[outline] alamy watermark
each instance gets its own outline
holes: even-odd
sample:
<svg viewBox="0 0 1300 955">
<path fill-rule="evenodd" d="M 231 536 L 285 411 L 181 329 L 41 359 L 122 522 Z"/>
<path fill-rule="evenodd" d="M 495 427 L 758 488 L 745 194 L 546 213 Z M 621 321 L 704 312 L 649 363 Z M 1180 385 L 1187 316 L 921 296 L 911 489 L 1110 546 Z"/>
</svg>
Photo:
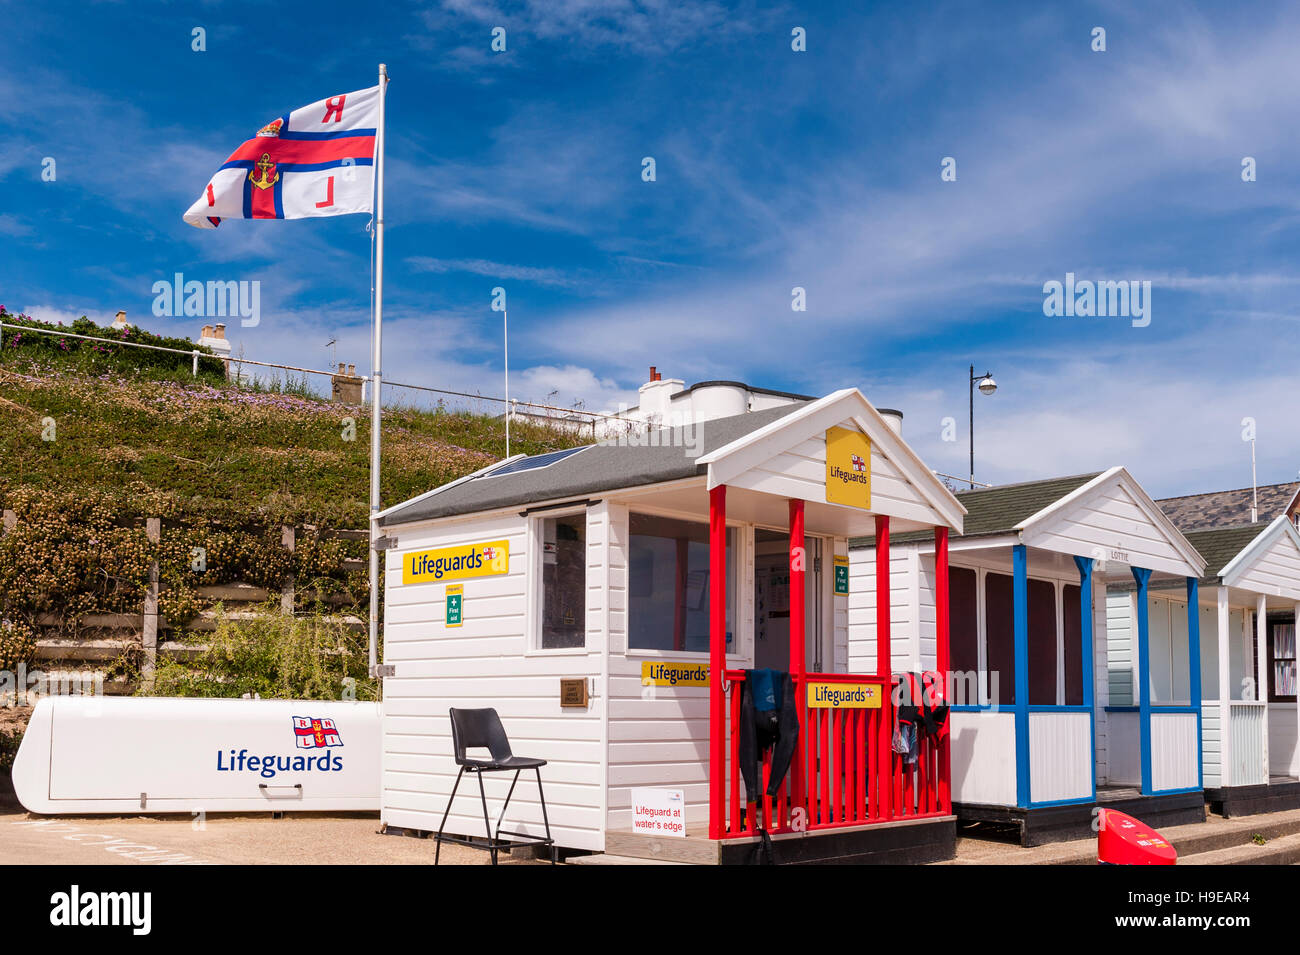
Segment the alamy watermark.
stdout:
<svg viewBox="0 0 1300 955">
<path fill-rule="evenodd" d="M 175 273 L 173 280 L 160 280 L 153 283 L 151 290 L 155 296 L 152 308 L 155 317 L 240 317 L 242 327 L 256 327 L 260 322 L 260 280 L 207 281 L 185 280 L 182 273 Z"/>
<path fill-rule="evenodd" d="M 57 671 L 49 672 L 38 669 L 28 671 L 26 664 L 20 664 L 16 671 L 0 669 L 0 705 L 29 706 L 45 696 L 104 696 L 104 676 L 102 672 L 92 671 Z"/>
<path fill-rule="evenodd" d="M 628 417 L 629 407 L 624 403 L 620 403 L 616 417 L 605 421 L 606 436 L 598 443 L 603 445 L 622 447 L 685 447 L 687 459 L 699 458 L 704 452 L 704 422 L 694 420 L 693 416 L 674 413 L 653 416 L 648 420 Z"/>
<path fill-rule="evenodd" d="M 1067 271 L 1064 282 L 1053 280 L 1044 283 L 1042 290 L 1044 295 L 1043 314 L 1049 317 L 1129 317 L 1133 327 L 1147 327 L 1151 321 L 1151 282 L 1135 280 L 1102 281 L 1076 280 L 1075 273 Z"/>
</svg>

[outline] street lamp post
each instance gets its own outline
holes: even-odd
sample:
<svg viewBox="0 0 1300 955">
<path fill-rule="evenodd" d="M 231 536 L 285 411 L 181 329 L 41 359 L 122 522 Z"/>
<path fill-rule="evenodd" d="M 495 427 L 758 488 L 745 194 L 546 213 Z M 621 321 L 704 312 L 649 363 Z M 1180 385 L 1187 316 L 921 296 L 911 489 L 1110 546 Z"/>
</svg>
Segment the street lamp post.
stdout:
<svg viewBox="0 0 1300 955">
<path fill-rule="evenodd" d="M 983 395 L 992 395 L 997 389 L 997 385 L 989 372 L 977 377 L 974 373 L 974 367 L 973 363 L 970 367 L 969 389 L 970 421 L 969 428 L 970 456 L 970 487 L 973 491 L 975 486 L 974 479 L 974 443 L 973 436 L 974 406 L 973 395 L 977 386 Z"/>
</svg>

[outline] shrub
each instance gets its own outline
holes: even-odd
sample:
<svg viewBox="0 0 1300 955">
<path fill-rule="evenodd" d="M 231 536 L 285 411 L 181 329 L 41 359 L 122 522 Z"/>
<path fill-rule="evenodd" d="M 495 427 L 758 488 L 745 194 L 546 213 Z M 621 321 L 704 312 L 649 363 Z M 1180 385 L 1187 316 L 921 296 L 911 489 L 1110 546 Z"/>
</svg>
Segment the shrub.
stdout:
<svg viewBox="0 0 1300 955">
<path fill-rule="evenodd" d="M 31 625 L 21 620 L 11 619 L 0 620 L 0 670 L 17 671 L 20 666 L 31 663 L 36 651 L 37 638 L 35 630 Z"/>
<path fill-rule="evenodd" d="M 218 604 L 215 629 L 209 633 L 191 635 L 184 643 L 206 646 L 201 655 L 194 659 L 160 662 L 157 666 L 153 696 L 240 697 L 249 694 L 281 699 L 378 699 L 377 682 L 368 676 L 367 634 L 349 627 L 342 618 L 325 613 L 322 607 L 304 617 L 281 614 L 278 603 L 271 600 L 252 617 L 231 618 Z"/>
</svg>

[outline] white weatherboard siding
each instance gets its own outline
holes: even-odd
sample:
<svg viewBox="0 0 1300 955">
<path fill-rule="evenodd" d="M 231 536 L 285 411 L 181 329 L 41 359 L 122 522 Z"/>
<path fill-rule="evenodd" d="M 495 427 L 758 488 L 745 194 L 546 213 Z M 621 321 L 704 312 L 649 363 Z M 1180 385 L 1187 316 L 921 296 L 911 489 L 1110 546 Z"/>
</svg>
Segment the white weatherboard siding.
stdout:
<svg viewBox="0 0 1300 955">
<path fill-rule="evenodd" d="M 1156 791 L 1196 787 L 1198 783 L 1196 715 L 1191 713 L 1165 713 L 1153 712 L 1151 716 L 1151 731 L 1152 751 L 1151 762 L 1152 788 Z"/>
<path fill-rule="evenodd" d="M 1012 712 L 975 711 L 950 712 L 952 795 L 953 802 L 977 805 L 1016 806 L 1017 796 L 1015 720 Z"/>
<path fill-rule="evenodd" d="M 1030 795 L 1033 802 L 1043 802 L 1092 797 L 1091 753 L 1092 742 L 1089 713 L 1072 713 L 1030 712 L 1029 716 Z"/>
<path fill-rule="evenodd" d="M 876 614 L 877 600 L 875 571 L 876 555 L 874 545 L 867 548 L 856 548 L 850 551 L 850 593 L 848 599 L 848 672 L 874 674 L 877 670 Z M 890 551 L 890 649 L 892 668 L 896 673 L 915 670 L 913 663 L 920 611 L 915 596 L 918 581 L 912 572 L 915 549 L 914 545 L 892 545 Z M 930 593 L 925 599 L 929 617 L 929 662 L 925 665 L 933 667 L 934 631 L 934 600 L 932 590 L 933 572 L 928 575 Z"/>
<path fill-rule="evenodd" d="M 687 835 L 701 835 L 707 832 L 708 792 L 709 691 L 707 687 L 641 686 L 642 663 L 646 661 L 708 664 L 708 653 L 640 653 L 627 650 L 627 584 L 629 560 L 629 513 L 626 505 L 611 506 L 609 554 L 612 604 L 609 663 L 610 699 L 608 784 L 609 788 L 608 829 L 631 831 L 631 789 L 635 787 L 681 788 L 685 791 Z M 738 534 L 743 546 L 738 562 L 749 570 L 742 579 L 752 581 L 752 547 Z M 748 593 L 748 601 L 741 601 L 743 619 L 752 619 L 752 583 L 740 591 L 741 597 Z M 731 655 L 727 665 L 739 667 L 748 665 Z"/>
<path fill-rule="evenodd" d="M 1225 584 L 1260 594 L 1286 598 L 1290 600 L 1300 600 L 1300 535 L 1285 517 L 1279 517 L 1220 571 Z"/>
<path fill-rule="evenodd" d="M 1107 646 L 1106 671 L 1108 679 L 1110 705 L 1119 706 L 1136 705 L 1134 690 L 1136 683 L 1137 660 L 1135 650 L 1135 624 L 1132 607 L 1133 597 L 1131 592 L 1117 590 L 1106 594 Z"/>
<path fill-rule="evenodd" d="M 560 678 L 600 676 L 603 608 L 588 608 L 587 648 L 577 653 L 528 653 L 527 571 L 531 559 L 526 523 L 513 512 L 429 527 L 391 528 L 400 548 L 387 552 L 384 662 L 396 666 L 396 676 L 385 679 L 384 723 L 383 822 L 400 827 L 436 832 L 456 776 L 448 708 L 496 707 L 516 754 L 548 759 L 542 773 L 553 836 L 561 846 L 602 850 L 602 687 L 597 686 L 592 707 L 576 711 L 559 706 Z M 463 626 L 445 628 L 444 583 L 402 585 L 402 556 L 410 551 L 470 544 L 498 539 L 510 541 L 510 563 L 507 575 L 464 580 Z M 543 822 L 535 782 L 524 775 L 515 791 L 504 827 L 540 835 Z M 476 836 L 484 834 L 476 780 L 464 780 L 447 821 L 447 832 Z M 512 773 L 486 775 L 490 817 L 495 825 Z M 599 527 L 588 521 L 588 550 L 601 545 Z"/>
<path fill-rule="evenodd" d="M 1207 701 L 1202 706 L 1203 783 L 1205 788 L 1217 788 L 1222 785 L 1223 776 L 1221 771 L 1222 747 L 1219 706 L 1217 701 Z"/>
<path fill-rule="evenodd" d="M 816 433 L 803 440 L 769 455 L 764 454 L 761 437 L 750 447 L 739 452 L 741 472 L 735 474 L 729 465 L 713 475 L 715 451 L 700 460 L 710 465 L 711 481 L 780 497 L 822 502 L 826 500 L 826 427 L 819 425 Z M 871 441 L 871 512 L 929 525 L 936 523 L 935 507 L 898 463 L 885 456 L 880 441 L 898 441 L 892 433 L 872 435 L 867 431 Z M 834 425 L 854 432 L 864 432 L 859 421 L 850 417 L 837 421 Z M 782 423 L 769 427 L 780 428 Z"/>
<path fill-rule="evenodd" d="M 1108 661 L 1107 596 L 1103 582 L 1093 579 L 1093 644 L 1094 722 L 1096 781 L 1098 785 L 1108 781 L 1108 737 L 1110 732 L 1106 707 L 1110 706 Z"/>
<path fill-rule="evenodd" d="M 1125 471 L 1114 469 L 1063 499 L 1059 505 L 1033 516 L 1021 524 L 1023 544 L 1059 553 L 1117 561 L 1122 564 L 1182 575 L 1201 572 L 1199 557 L 1195 567 L 1189 566 L 1195 552 Z"/>
</svg>

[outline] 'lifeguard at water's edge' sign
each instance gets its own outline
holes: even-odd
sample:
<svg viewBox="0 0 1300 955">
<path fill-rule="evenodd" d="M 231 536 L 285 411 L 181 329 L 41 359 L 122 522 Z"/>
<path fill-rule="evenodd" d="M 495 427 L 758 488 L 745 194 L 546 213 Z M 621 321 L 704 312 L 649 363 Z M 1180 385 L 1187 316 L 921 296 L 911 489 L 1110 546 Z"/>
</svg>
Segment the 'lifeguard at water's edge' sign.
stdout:
<svg viewBox="0 0 1300 955">
<path fill-rule="evenodd" d="M 871 450 L 870 439 L 862 433 L 839 427 L 831 427 L 826 432 L 826 499 L 828 503 L 869 509 L 871 502 Z"/>
<path fill-rule="evenodd" d="M 507 540 L 494 541 L 404 554 L 403 565 L 403 584 L 412 584 L 500 575 L 508 573 L 509 544 Z"/>
</svg>

